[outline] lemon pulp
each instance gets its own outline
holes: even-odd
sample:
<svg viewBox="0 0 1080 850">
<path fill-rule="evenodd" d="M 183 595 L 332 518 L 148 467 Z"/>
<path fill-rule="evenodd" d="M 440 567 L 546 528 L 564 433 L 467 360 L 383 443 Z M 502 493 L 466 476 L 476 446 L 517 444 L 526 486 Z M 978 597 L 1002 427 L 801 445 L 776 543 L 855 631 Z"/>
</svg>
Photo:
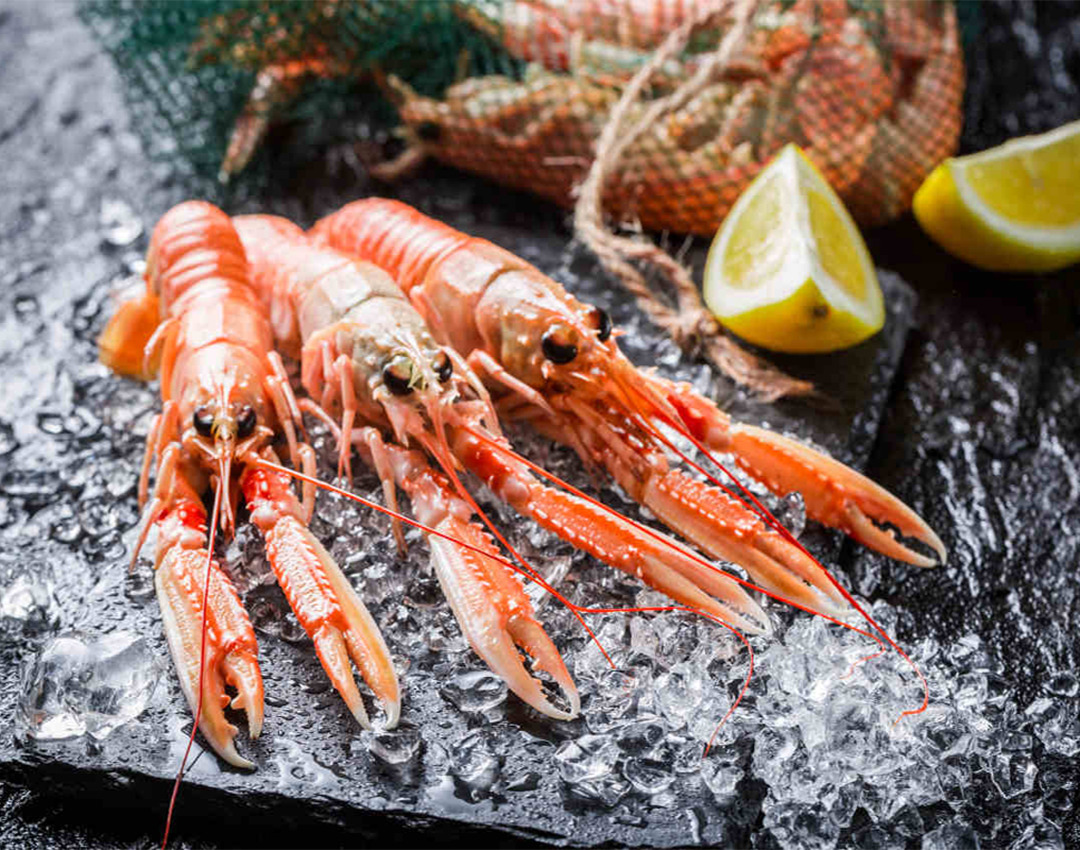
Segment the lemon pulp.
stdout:
<svg viewBox="0 0 1080 850">
<path fill-rule="evenodd" d="M 1080 121 L 1042 135 L 1019 138 L 978 154 L 946 160 L 926 180 L 914 197 L 913 210 L 923 229 L 949 252 L 978 267 L 996 271 L 1050 271 L 1080 261 Z"/>
<path fill-rule="evenodd" d="M 735 204 L 713 242 L 705 270 L 704 295 L 706 303 L 725 327 L 750 342 L 779 352 L 814 353 L 833 351 L 859 343 L 880 329 L 884 322 L 883 299 L 869 255 L 856 227 L 837 195 L 797 147 L 790 144 L 758 175 Z"/>
</svg>

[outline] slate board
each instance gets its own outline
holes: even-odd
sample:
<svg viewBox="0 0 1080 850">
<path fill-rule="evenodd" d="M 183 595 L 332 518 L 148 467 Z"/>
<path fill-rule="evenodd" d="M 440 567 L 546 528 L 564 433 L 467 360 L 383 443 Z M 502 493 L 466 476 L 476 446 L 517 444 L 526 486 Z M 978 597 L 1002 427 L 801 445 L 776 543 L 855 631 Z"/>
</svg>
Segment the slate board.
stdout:
<svg viewBox="0 0 1080 850">
<path fill-rule="evenodd" d="M 156 653 L 166 657 L 156 605 L 144 584 L 125 576 L 126 554 L 136 516 L 132 487 L 148 416 L 156 403 L 149 391 L 109 376 L 95 363 L 93 339 L 109 310 L 108 292 L 135 262 L 157 217 L 186 194 L 167 169 L 144 161 L 127 129 L 115 79 L 97 48 L 71 19 L 71 7 L 60 5 L 41 10 L 17 6 L 0 29 L 0 39 L 34 38 L 35 52 L 8 59 L 22 99 L 6 132 L 10 184 L 0 209 L 9 268 L 0 295 L 4 323 L 0 346 L 6 392 L 0 403 L 0 420 L 12 443 L 0 463 L 0 516 L 7 547 L 54 569 L 63 625 L 95 633 L 121 628 L 147 635 Z M 534 771 L 543 777 L 536 791 L 498 794 L 470 803 L 446 783 L 422 792 L 442 770 L 437 748 L 463 736 L 478 720 L 454 710 L 440 695 L 437 675 L 406 674 L 404 724 L 420 730 L 425 744 L 418 763 L 403 772 L 386 769 L 356 747 L 356 727 L 330 691 L 309 646 L 260 637 L 261 661 L 272 698 L 263 739 L 249 751 L 261 767 L 253 774 L 227 769 L 211 757 L 199 758 L 184 784 L 178 827 L 202 818 L 206 830 L 235 818 L 291 830 L 338 829 L 346 842 L 394 835 L 399 843 L 524 840 L 546 843 L 673 846 L 716 841 L 748 827 L 692 799 L 648 817 L 648 828 L 617 820 L 608 809 L 568 798 L 551 765 L 552 745 L 574 728 L 538 721 L 510 697 L 503 723 L 521 727 L 517 744 L 499 757 L 519 775 Z M 760 407 L 702 365 L 689 362 L 642 317 L 584 250 L 571 246 L 564 212 L 435 167 L 399 191 L 402 199 L 441 219 L 517 251 L 634 330 L 623 346 L 637 362 L 709 386 L 720 402 L 741 418 L 807 437 L 858 468 L 868 460 L 913 312 L 915 295 L 894 273 L 882 272 L 890 313 L 885 332 L 850 352 L 821 358 L 788 358 L 780 365 L 816 382 L 834 404 L 827 411 L 796 402 Z M 82 739 L 32 744 L 0 736 L 0 779 L 57 795 L 143 810 L 143 819 L 160 822 L 179 755 L 187 713 L 169 670 L 148 711 L 97 747 Z M 275 211 L 306 223 L 372 188 L 325 167 L 307 172 L 273 195 L 232 211 Z M 27 647 L 7 646 L 0 678 L 0 714 L 13 716 Z M 105 223 L 116 200 L 127 204 L 143 232 L 126 246 L 110 244 Z M 85 514 L 91 490 L 107 477 L 114 487 L 96 497 L 127 505 L 105 530 Z M 817 553 L 831 562 L 840 550 L 837 534 L 811 535 Z M 56 530 L 67 504 L 84 529 L 69 543 Z M 35 67 L 39 60 L 53 63 L 51 77 Z M 701 271 L 703 245 L 689 255 Z"/>
<path fill-rule="evenodd" d="M 822 415 L 794 402 L 745 414 L 809 436 L 860 466 L 919 510 L 941 533 L 954 556 L 948 568 L 933 572 L 898 569 L 854 546 L 838 554 L 853 587 L 902 608 L 898 637 L 903 641 L 927 635 L 946 641 L 972 630 L 981 636 L 1021 706 L 1046 690 L 1050 671 L 1076 668 L 1077 565 L 1080 555 L 1077 479 L 1080 319 L 1074 277 L 1067 273 L 1040 279 L 980 274 L 944 256 L 908 221 L 869 235 L 871 251 L 882 267 L 901 270 L 920 296 L 897 382 L 887 378 L 893 350 L 859 349 L 864 366 L 846 381 L 834 361 L 804 364 L 848 413 Z M 125 200 L 145 227 L 186 194 L 169 167 L 146 162 L 129 127 L 113 69 L 64 3 L 0 6 L 0 47 L 6 107 L 0 121 L 0 234 L 6 263 L 0 274 L 0 369 L 6 390 L 0 401 L 0 476 L 21 468 L 47 472 L 7 481 L 0 503 L 0 533 L 81 489 L 87 458 L 65 456 L 64 441 L 48 434 L 54 412 L 81 409 L 72 427 L 133 462 L 140 442 L 124 422 L 109 423 L 90 344 L 107 289 L 146 242 L 122 248 L 102 244 L 102 200 Z M 300 752 L 327 753 L 336 770 L 353 730 L 343 712 L 317 690 L 318 671 L 304 647 L 263 639 L 266 668 L 291 671 L 273 686 L 282 701 L 261 771 L 249 778 L 200 759 L 181 797 L 178 845 L 335 845 L 360 843 L 516 845 L 525 842 L 677 844 L 700 840 L 741 844 L 754 828 L 752 806 L 744 823 L 723 824 L 693 805 L 678 807 L 648 835 L 564 798 L 553 782 L 517 802 L 410 799 L 410 776 L 386 776 L 349 763 L 349 782 L 307 762 L 304 781 L 288 778 L 306 763 Z M 168 676 L 149 713 L 106 743 L 132 743 L 91 754 L 81 742 L 21 748 L 6 734 L 0 740 L 0 781 L 0 795 L 0 837 L 13 848 L 70 845 L 109 848 L 152 842 L 162 820 L 178 729 L 167 729 L 173 742 L 145 747 L 153 725 L 184 712 Z M 1078 19 L 1075 4 L 982 4 L 984 26 L 968 46 L 969 90 L 964 145 L 975 150 L 1017 132 L 1037 132 L 1078 116 Z M 523 250 L 547 271 L 590 277 L 577 253 L 564 253 L 569 237 L 562 211 L 432 168 L 402 196 L 432 213 Z M 162 646 L 154 604 L 129 600 L 117 569 L 124 556 L 107 533 L 75 548 L 51 539 L 38 542 L 62 580 L 64 625 L 138 628 Z M 339 156 L 304 172 L 283 156 L 281 191 L 235 211 L 276 211 L 304 223 L 367 189 Z M 451 713 L 431 682 L 418 682 L 405 699 L 427 741 L 450 737 L 427 722 L 435 715 L 459 735 L 469 724 Z M 10 713 L 21 649 L 1 647 L 0 708 Z M 980 825 L 984 847 L 1007 847 L 1020 836 L 1012 822 L 993 816 Z M 130 812 L 124 819 L 78 815 L 74 801 L 103 799 Z M 880 375 L 865 411 L 847 393 L 867 371 Z M 313 730 L 296 730 L 288 724 L 314 700 L 327 699 Z M 511 710 L 506 718 L 540 741 L 558 732 Z M 1067 847 L 1080 843 L 1076 806 L 1057 814 Z M 632 311 L 601 284 L 594 299 L 623 320 Z M 1056 766 L 1075 789 L 1077 769 L 1049 756 L 1039 758 L 1040 771 Z M 840 543 L 824 534 L 818 551 L 831 560 Z M 120 483 L 116 501 L 134 503 Z M 24 554 L 4 537 L 5 552 Z"/>
<path fill-rule="evenodd" d="M 533 772 L 545 777 L 537 789 L 524 793 L 493 794 L 474 802 L 461 798 L 472 793 L 437 780 L 446 771 L 446 743 L 460 741 L 473 726 L 491 722 L 457 712 L 440 695 L 438 674 L 409 672 L 404 679 L 404 726 L 419 729 L 425 743 L 419 764 L 400 776 L 379 766 L 356 742 L 357 728 L 332 691 L 327 692 L 321 668 L 307 643 L 296 646 L 260 636 L 260 661 L 273 702 L 268 706 L 264 737 L 245 750 L 260 766 L 254 774 L 229 769 L 209 757 L 200 759 L 184 783 L 184 817 L 270 819 L 294 827 L 312 824 L 339 826 L 352 839 L 394 833 L 411 843 L 452 830 L 464 836 L 481 827 L 516 838 L 571 845 L 679 846 L 720 840 L 732 830 L 727 816 L 688 798 L 668 812 L 656 813 L 643 800 L 636 804 L 647 817 L 647 828 L 615 821 L 607 808 L 568 800 L 551 761 L 555 743 L 581 725 L 540 722 L 511 698 L 502 724 L 521 728 L 515 744 L 499 754 L 510 779 Z M 141 718 L 118 729 L 99 749 L 81 739 L 23 744 L 8 735 L 0 739 L 0 779 L 40 787 L 44 782 L 54 792 L 158 809 L 164 804 L 184 739 L 180 727 L 187 714 L 169 671 L 150 709 Z M 854 395 L 859 405 L 816 414 L 792 404 L 766 412 L 772 426 L 805 434 L 857 467 L 865 463 L 902 347 L 915 298 L 895 275 L 883 274 L 891 310 L 886 332 L 846 357 L 823 358 L 804 372 L 837 397 Z M 119 628 L 150 636 L 155 653 L 166 656 L 155 603 L 145 584 L 125 576 L 128 533 L 81 539 L 77 549 L 57 542 L 25 543 L 24 557 L 53 564 L 65 622 L 93 634 Z M 43 467 L 36 452 L 19 448 L 9 456 L 9 494 L 18 480 L 24 509 L 40 518 L 44 500 L 54 503 L 79 492 L 70 480 L 59 494 L 33 490 L 47 485 L 35 477 Z M 108 396 L 94 409 L 103 421 L 91 448 L 132 471 L 141 450 L 126 421 L 114 421 Z M 532 229 L 525 238 L 510 230 L 481 225 L 472 227 L 513 248 L 530 248 L 537 261 L 562 255 L 565 239 Z M 13 664 L 0 673 L 0 713 L 14 715 L 19 673 Z M 60 369 L 93 369 L 89 333 L 63 349 L 77 355 Z M 643 359 L 659 355 L 669 343 L 644 326 L 634 347 Z M 36 373 L 55 367 L 30 344 L 20 352 Z M 611 286 L 590 263 L 579 264 L 578 283 Z M 831 561 L 839 550 L 837 535 L 820 535 L 814 549 Z M 93 377 L 92 393 L 124 388 L 123 382 Z M 45 464 L 83 462 L 59 446 Z M 765 410 L 741 399 L 742 418 L 758 421 Z M 25 407 L 13 422 L 36 421 L 41 410 Z M 609 305 L 617 321 L 632 308 L 613 299 Z M 75 416 L 86 402 L 75 389 Z M 18 387 L 19 369 L 12 369 L 8 377 Z M 389 539 L 371 543 L 389 550 Z M 121 498 L 134 502 L 130 487 Z M 311 713 L 313 693 L 320 711 Z M 96 300 L 104 285 L 90 290 Z M 58 317 L 71 319 L 69 306 Z"/>
</svg>

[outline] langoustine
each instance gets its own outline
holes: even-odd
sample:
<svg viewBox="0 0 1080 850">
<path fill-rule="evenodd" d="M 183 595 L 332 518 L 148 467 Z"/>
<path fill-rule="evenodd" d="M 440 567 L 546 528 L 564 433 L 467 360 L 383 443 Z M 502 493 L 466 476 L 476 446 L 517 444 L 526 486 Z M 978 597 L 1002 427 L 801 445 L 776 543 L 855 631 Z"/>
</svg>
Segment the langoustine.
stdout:
<svg viewBox="0 0 1080 850">
<path fill-rule="evenodd" d="M 814 611 L 835 615 L 852 601 L 847 592 L 773 519 L 750 510 L 717 480 L 702 482 L 671 466 L 665 453 L 675 448 L 661 430 L 668 426 L 706 453 L 733 453 L 738 466 L 778 495 L 801 491 L 809 516 L 891 557 L 924 567 L 945 560 L 943 542 L 910 508 L 862 475 L 799 442 L 758 427 L 736 423 L 693 388 L 636 368 L 619 350 L 609 321 L 530 264 L 485 240 L 469 237 L 396 201 L 365 198 L 321 220 L 312 231 L 317 239 L 389 270 L 430 325 L 438 340 L 456 349 L 502 396 L 496 404 L 503 417 L 528 421 L 539 430 L 574 449 L 589 468 L 605 468 L 626 492 L 653 512 L 660 520 L 712 556 L 742 565 L 758 583 Z M 922 543 L 935 557 L 913 549 L 879 524 L 888 524 Z"/>
<path fill-rule="evenodd" d="M 246 256 L 228 216 L 208 203 L 186 201 L 166 213 L 155 227 L 148 251 L 145 294 L 121 305 L 99 340 L 101 360 L 121 374 L 145 379 L 159 373 L 163 406 L 150 428 L 139 486 L 140 506 L 146 505 L 150 472 L 156 458 L 156 479 L 132 562 L 151 530 L 156 529 L 155 585 L 167 640 L 185 697 L 205 738 L 222 758 L 238 767 L 255 767 L 238 753 L 233 741 L 238 732 L 222 711 L 227 704 L 245 711 L 250 737 L 258 737 L 263 725 L 263 686 L 254 631 L 233 586 L 212 554 L 213 536 L 220 516 L 226 534 L 235 527 L 236 489 L 242 490 L 253 521 L 264 535 L 269 562 L 295 614 L 311 638 L 326 673 L 360 724 L 369 726 L 368 715 L 354 678 L 350 658 L 381 702 L 388 726 L 396 724 L 400 711 L 400 685 L 379 628 L 330 555 L 306 527 L 314 504 L 314 489 L 306 487 L 302 504 L 291 490 L 290 479 L 261 465 L 278 461 L 270 443 L 284 433 L 293 463 L 314 471 L 314 452 L 295 435 L 301 417 L 283 365 L 273 346 L 268 316 L 249 284 Z M 210 488 L 216 492 L 209 543 L 203 495 Z M 226 683 L 238 691 L 230 704 Z"/>
</svg>

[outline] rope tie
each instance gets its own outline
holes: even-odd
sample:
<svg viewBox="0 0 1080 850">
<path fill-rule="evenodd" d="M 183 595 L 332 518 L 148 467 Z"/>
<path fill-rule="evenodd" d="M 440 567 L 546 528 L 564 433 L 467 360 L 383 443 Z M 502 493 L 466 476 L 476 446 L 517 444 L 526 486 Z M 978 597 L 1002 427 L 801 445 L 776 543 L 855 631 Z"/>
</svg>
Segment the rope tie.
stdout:
<svg viewBox="0 0 1080 850">
<path fill-rule="evenodd" d="M 682 107 L 728 67 L 738 47 L 743 43 L 758 0 L 718 0 L 707 5 L 669 34 L 647 63 L 631 79 L 609 116 L 596 147 L 596 154 L 585 181 L 580 185 L 574 212 L 574 229 L 579 238 L 596 254 L 605 268 L 622 282 L 648 317 L 666 332 L 689 354 L 707 359 L 733 380 L 750 388 L 764 400 L 771 401 L 786 395 L 812 395 L 813 384 L 789 376 L 743 349 L 726 334 L 704 304 L 690 272 L 662 248 L 644 238 L 632 238 L 616 235 L 605 226 L 602 209 L 603 189 L 631 144 L 665 115 Z M 729 14 L 733 22 L 716 51 L 708 56 L 690 77 L 669 94 L 652 102 L 635 124 L 628 125 L 630 112 L 655 72 L 684 49 L 691 35 L 698 29 Z M 655 267 L 674 288 L 676 305 L 671 306 L 658 295 L 631 261 Z"/>
</svg>

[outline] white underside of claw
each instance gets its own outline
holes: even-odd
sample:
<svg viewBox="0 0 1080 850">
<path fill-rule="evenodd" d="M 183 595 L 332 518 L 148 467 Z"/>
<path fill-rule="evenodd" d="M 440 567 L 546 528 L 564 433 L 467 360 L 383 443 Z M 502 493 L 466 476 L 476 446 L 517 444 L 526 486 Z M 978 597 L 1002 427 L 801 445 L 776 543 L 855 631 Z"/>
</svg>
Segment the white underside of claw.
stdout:
<svg viewBox="0 0 1080 850">
<path fill-rule="evenodd" d="M 350 660 L 354 663 L 380 702 L 385 715 L 384 728 L 393 728 L 400 718 L 400 688 L 389 650 L 375 621 L 331 556 L 308 528 L 293 516 L 282 516 L 266 534 L 267 554 L 279 583 L 299 621 L 311 637 L 326 672 L 358 722 L 367 729 L 371 725 L 355 680 Z"/>
<path fill-rule="evenodd" d="M 155 574 L 155 586 L 165 634 L 181 688 L 193 715 L 199 714 L 198 727 L 211 747 L 222 759 L 237 767 L 253 770 L 256 765 L 239 754 L 233 740 L 239 730 L 225 719 L 223 709 L 228 700 L 225 696 L 225 681 L 213 660 L 219 651 L 213 644 L 215 635 L 206 633 L 206 662 L 203 666 L 204 674 L 200 679 L 200 661 L 203 637 L 203 619 L 201 599 L 192 598 L 192 593 L 201 598 L 198 587 L 185 587 L 185 579 L 174 574 L 177 558 L 189 553 L 169 553 Z M 262 707 L 244 705 L 252 720 L 250 727 L 251 738 L 257 737 L 261 728 Z M 198 690 L 201 683 L 203 698 L 200 712 Z"/>
<path fill-rule="evenodd" d="M 491 597 L 492 588 L 468 561 L 481 557 L 475 553 L 466 554 L 463 549 L 450 541 L 432 536 L 430 539 L 436 576 L 465 636 L 474 650 L 495 674 L 501 677 L 518 697 L 544 715 L 560 720 L 571 720 L 579 714 L 580 698 L 556 648 L 528 610 L 509 614 L 500 610 Z M 535 658 L 535 667 L 548 673 L 560 687 L 569 705 L 569 710 L 562 709 L 551 703 L 541 682 L 530 674 L 524 665 L 517 644 L 521 645 Z M 504 569 L 497 562 L 495 568 Z"/>
</svg>

